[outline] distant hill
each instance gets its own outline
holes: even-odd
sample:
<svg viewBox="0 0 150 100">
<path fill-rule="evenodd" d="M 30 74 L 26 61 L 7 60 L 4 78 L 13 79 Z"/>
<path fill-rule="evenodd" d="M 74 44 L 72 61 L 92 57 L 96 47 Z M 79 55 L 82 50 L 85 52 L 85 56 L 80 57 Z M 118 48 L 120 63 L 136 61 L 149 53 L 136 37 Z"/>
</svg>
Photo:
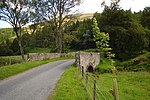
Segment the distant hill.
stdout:
<svg viewBox="0 0 150 100">
<path fill-rule="evenodd" d="M 4 40 L 6 40 L 6 38 L 11 39 L 13 40 L 16 36 L 15 35 L 13 32 L 13 29 L 11 28 L 0 28 L 0 38 L 1 42 L 0 43 Z M 77 15 L 77 19 L 80 21 L 82 21 L 86 19 L 90 19 L 94 17 L 92 16 L 95 14 L 91 13 L 87 13 L 83 14 L 79 14 Z M 35 24 L 39 26 L 37 27 L 42 27 L 44 25 L 48 24 L 46 20 L 45 22 L 37 23 Z M 26 25 L 26 29 L 28 29 L 25 31 L 29 31 L 27 32 L 32 33 L 33 30 L 29 30 L 31 29 L 28 27 L 32 25 Z"/>
<path fill-rule="evenodd" d="M 91 13 L 88 13 L 84 14 L 80 14 L 79 16 L 79 20 L 81 20 L 81 21 L 85 19 L 89 19 L 93 18 L 93 15 L 95 14 Z"/>
</svg>

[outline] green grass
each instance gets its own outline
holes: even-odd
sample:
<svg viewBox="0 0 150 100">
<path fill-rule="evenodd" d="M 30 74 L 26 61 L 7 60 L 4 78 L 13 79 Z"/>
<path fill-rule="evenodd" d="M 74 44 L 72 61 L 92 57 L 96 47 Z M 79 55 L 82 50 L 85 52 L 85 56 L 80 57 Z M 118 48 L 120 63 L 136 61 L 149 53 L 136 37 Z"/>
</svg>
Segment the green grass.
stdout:
<svg viewBox="0 0 150 100">
<path fill-rule="evenodd" d="M 138 56 L 134 58 L 127 61 L 121 62 L 117 62 L 116 66 L 118 70 L 122 71 L 126 70 L 127 71 L 146 71 L 150 72 L 150 52 L 145 52 L 145 53 Z"/>
<path fill-rule="evenodd" d="M 68 69 L 67 69 L 61 77 L 56 86 L 53 93 L 49 98 L 49 100 L 91 100 L 93 91 L 93 78 L 92 80 L 89 76 L 89 82 L 88 89 L 85 88 L 85 80 L 82 80 L 81 76 L 75 67 L 72 66 Z M 146 72 L 118 72 L 116 76 L 118 83 L 119 96 L 120 100 L 150 100 L 150 73 Z M 97 92 L 99 92 L 99 96 L 98 93 L 96 96 L 101 100 L 105 100 L 104 97 L 107 100 L 113 100 L 113 98 L 112 94 L 108 91 L 112 90 L 112 84 L 113 77 L 114 75 L 110 73 L 105 73 L 101 74 L 98 74 L 99 78 L 95 78 L 97 82 L 96 81 L 97 87 Z M 98 90 L 98 89 L 100 90 L 103 95 L 103 97 Z"/>
<path fill-rule="evenodd" d="M 33 61 L 27 62 L 20 64 L 15 64 L 6 66 L 0 67 L 0 80 L 4 79 L 17 74 L 25 71 L 38 66 L 44 64 L 45 64 L 49 62 L 53 62 L 54 61 L 68 59 L 66 58 L 55 58 L 51 59 L 38 61 Z"/>
<path fill-rule="evenodd" d="M 87 93 L 85 88 L 82 82 L 82 80 L 77 71 L 76 67 L 72 66 L 68 68 L 63 74 L 57 84 L 52 94 L 49 98 L 49 100 L 90 100 Z"/>
<path fill-rule="evenodd" d="M 146 72 L 121 72 L 117 74 L 118 86 L 119 90 L 119 94 L 120 100 L 150 100 L 150 73 Z M 112 78 L 113 80 L 112 74 L 105 73 L 107 74 L 103 74 L 99 76 L 101 78 L 97 79 L 97 81 L 102 91 L 102 92 L 106 98 L 110 98 L 111 97 L 107 95 L 111 93 L 107 92 L 112 89 Z M 111 99 L 106 99 L 109 100 L 113 100 Z"/>
<path fill-rule="evenodd" d="M 106 73 L 110 73 L 112 68 L 112 67 L 109 60 L 105 58 L 101 58 L 100 63 L 100 64 L 96 66 L 96 72 L 100 73 L 98 74 Z"/>
<path fill-rule="evenodd" d="M 123 72 L 118 72 L 116 76 L 118 81 L 119 92 L 120 100 L 150 100 L 150 73 L 145 71 L 141 72 L 141 70 L 138 70 L 138 72 L 132 72 L 135 71 L 131 69 L 131 70 L 129 69 L 130 72 L 125 71 L 127 72 L 121 71 Z M 99 87 L 104 95 L 107 99 L 108 100 L 112 100 L 112 98 L 109 92 L 112 88 L 112 83 L 113 77 L 114 75 L 108 71 L 112 69 L 111 68 L 110 61 L 104 58 L 102 58 L 100 64 L 95 68 L 97 69 L 99 78 L 96 79 L 99 86 Z M 145 62 L 139 63 L 141 64 L 136 64 L 134 65 L 136 69 L 141 69 L 139 68 L 143 67 L 143 63 L 148 65 L 149 61 L 146 59 L 149 59 L 149 57 L 148 53 L 145 53 L 135 58 L 130 60 L 131 61 L 138 61 L 140 59 L 145 59 Z M 130 67 L 133 68 L 133 66 L 128 66 L 130 69 Z M 129 62 L 125 62 L 122 64 L 127 63 Z"/>
</svg>

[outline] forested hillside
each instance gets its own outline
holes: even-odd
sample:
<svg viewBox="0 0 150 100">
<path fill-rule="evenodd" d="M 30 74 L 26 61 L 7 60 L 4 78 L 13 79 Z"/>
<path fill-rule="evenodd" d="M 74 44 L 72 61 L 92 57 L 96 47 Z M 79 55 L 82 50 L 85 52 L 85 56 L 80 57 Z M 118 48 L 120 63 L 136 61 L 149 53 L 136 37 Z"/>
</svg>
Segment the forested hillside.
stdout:
<svg viewBox="0 0 150 100">
<path fill-rule="evenodd" d="M 62 29 L 61 27 L 62 35 L 62 52 L 66 52 L 82 50 L 91 51 L 97 51 L 95 42 L 93 39 L 92 25 L 93 17 L 95 17 L 97 21 L 100 31 L 103 32 L 108 33 L 110 38 L 109 44 L 112 49 L 112 52 L 117 56 L 115 56 L 117 60 L 123 61 L 137 56 L 145 51 L 150 51 L 150 30 L 149 23 L 150 17 L 149 19 L 150 13 L 150 7 L 146 7 L 143 11 L 136 12 L 131 12 L 131 10 L 126 10 L 122 9 L 118 6 L 108 7 L 110 6 L 105 6 L 105 8 L 102 13 L 88 14 L 83 14 L 79 15 L 75 14 L 73 18 L 73 20 L 66 24 L 62 22 Z M 28 52 L 33 51 L 36 49 L 46 48 L 48 52 L 57 52 L 56 33 L 56 27 L 52 21 L 53 20 L 48 20 L 50 21 L 37 22 L 34 24 L 22 28 L 21 42 L 25 53 L 30 53 Z M 7 55 L 16 55 L 20 54 L 18 40 L 12 29 L 8 28 L 4 28 L 6 29 L 0 29 L 0 55 L 6 56 Z M 68 20 L 63 20 L 66 21 Z"/>
</svg>

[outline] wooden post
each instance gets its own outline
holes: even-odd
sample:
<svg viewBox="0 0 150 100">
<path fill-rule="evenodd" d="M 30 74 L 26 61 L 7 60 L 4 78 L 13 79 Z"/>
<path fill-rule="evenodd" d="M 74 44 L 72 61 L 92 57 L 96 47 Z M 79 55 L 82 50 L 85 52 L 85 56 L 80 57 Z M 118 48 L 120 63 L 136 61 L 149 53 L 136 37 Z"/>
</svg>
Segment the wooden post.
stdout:
<svg viewBox="0 0 150 100">
<path fill-rule="evenodd" d="M 93 91 L 93 100 L 96 100 L 96 80 L 94 80 L 94 84 Z"/>
<path fill-rule="evenodd" d="M 86 89 L 88 86 L 88 74 L 86 72 Z"/>
<path fill-rule="evenodd" d="M 84 79 L 84 67 L 82 65 L 82 79 Z"/>
<path fill-rule="evenodd" d="M 115 78 L 113 78 L 113 90 L 114 96 L 114 100 L 119 100 L 118 88 L 117 83 L 117 79 Z"/>
</svg>

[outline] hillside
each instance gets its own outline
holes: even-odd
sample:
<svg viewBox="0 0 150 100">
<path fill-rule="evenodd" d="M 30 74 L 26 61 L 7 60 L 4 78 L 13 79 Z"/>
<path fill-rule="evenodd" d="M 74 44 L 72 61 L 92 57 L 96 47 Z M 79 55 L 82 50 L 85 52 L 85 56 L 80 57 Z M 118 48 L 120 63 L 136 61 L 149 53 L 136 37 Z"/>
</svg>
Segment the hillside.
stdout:
<svg viewBox="0 0 150 100">
<path fill-rule="evenodd" d="M 85 19 L 91 19 L 93 17 L 93 13 L 87 13 L 85 14 L 81 14 L 79 17 L 80 22 L 81 21 Z"/>
<path fill-rule="evenodd" d="M 13 40 L 16 36 L 15 35 L 13 32 L 13 29 L 11 28 L 0 28 L 0 41 L 1 39 L 0 43 L 4 40 L 9 39 Z M 32 26 L 38 29 L 40 29 L 41 26 L 49 24 L 48 23 L 48 21 L 44 21 L 46 22 L 37 23 L 33 25 L 34 24 L 26 26 L 26 28 L 23 28 L 30 33 L 31 33 L 35 30 L 29 28 L 32 27 Z M 79 16 L 76 18 L 80 21 L 83 21 L 85 19 L 91 19 L 93 17 L 93 13 L 86 13 L 84 14 L 80 14 L 76 15 Z"/>
</svg>

